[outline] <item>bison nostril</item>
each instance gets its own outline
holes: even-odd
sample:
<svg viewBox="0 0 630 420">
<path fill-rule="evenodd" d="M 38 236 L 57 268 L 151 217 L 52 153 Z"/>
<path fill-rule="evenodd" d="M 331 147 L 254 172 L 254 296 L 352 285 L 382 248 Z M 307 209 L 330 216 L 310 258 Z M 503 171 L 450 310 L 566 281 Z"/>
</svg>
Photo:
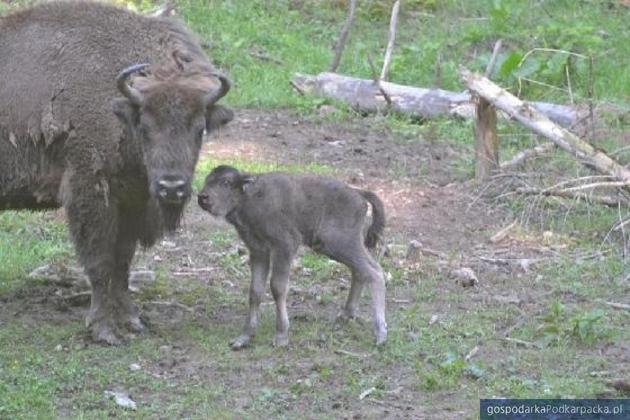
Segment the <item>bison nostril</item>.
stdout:
<svg viewBox="0 0 630 420">
<path fill-rule="evenodd" d="M 177 203 L 183 202 L 189 195 L 187 182 L 181 178 L 167 177 L 163 177 L 158 182 L 157 192 L 160 198 L 165 201 Z"/>
</svg>

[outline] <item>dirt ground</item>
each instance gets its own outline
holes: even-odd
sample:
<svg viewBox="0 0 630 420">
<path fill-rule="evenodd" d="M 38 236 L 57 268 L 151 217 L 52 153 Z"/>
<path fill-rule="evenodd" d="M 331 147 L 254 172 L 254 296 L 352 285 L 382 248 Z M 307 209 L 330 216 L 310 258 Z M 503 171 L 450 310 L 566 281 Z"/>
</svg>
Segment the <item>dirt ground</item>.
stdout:
<svg viewBox="0 0 630 420">
<path fill-rule="evenodd" d="M 336 176 L 354 185 L 377 192 L 386 204 L 387 222 L 385 259 L 390 259 L 389 265 L 405 271 L 406 284 L 394 285 L 388 292 L 388 316 L 414 303 L 414 295 L 410 293 L 413 281 L 420 285 L 425 275 L 441 273 L 445 279 L 454 268 L 470 267 L 482 283 L 466 291 L 453 279 L 443 285 L 445 293 L 467 293 L 466 299 L 442 301 L 437 297 L 422 308 L 428 323 L 432 313 L 448 317 L 448 311 L 469 312 L 482 311 L 489 307 L 505 308 L 506 316 L 494 327 L 499 332 L 511 329 L 518 314 L 538 315 L 543 312 L 539 299 L 546 291 L 544 287 L 531 288 L 539 279 L 529 265 L 545 255 L 561 252 L 561 248 L 526 235 L 508 235 L 506 239 L 492 243 L 489 238 L 511 222 L 513 216 L 480 200 L 472 182 L 459 182 L 452 174 L 452 162 L 460 156 L 451 144 L 422 141 L 402 141 L 386 130 L 372 130 L 357 120 L 350 123 L 334 123 L 308 120 L 288 111 L 239 110 L 235 121 L 215 135 L 203 150 L 215 159 L 233 159 L 284 164 L 324 164 L 334 169 Z M 342 367 L 346 358 L 330 351 L 312 351 L 297 357 L 269 353 L 269 359 L 259 358 L 252 364 L 249 350 L 224 354 L 238 370 L 219 363 L 179 328 L 192 319 L 211 335 L 227 327 L 236 336 L 244 318 L 248 274 L 243 247 L 231 235 L 223 249 L 217 249 L 209 239 L 216 231 L 230 230 L 225 224 L 214 220 L 193 203 L 187 210 L 181 230 L 155 248 L 140 252 L 135 265 L 136 270 L 153 270 L 187 288 L 194 282 L 226 294 L 217 307 L 206 308 L 203 299 L 187 301 L 184 306 L 154 303 L 159 300 L 173 300 L 173 294 L 145 300 L 140 290 L 143 313 L 150 320 L 151 332 L 176 341 L 164 343 L 165 356 L 143 368 L 150 374 L 180 384 L 215 382 L 232 391 L 224 397 L 226 409 L 251 410 L 253 392 L 269 386 L 269 370 L 283 364 L 291 366 L 278 386 L 302 381 L 321 366 Z M 457 389 L 426 393 L 413 384 L 415 376 L 407 367 L 394 363 L 389 366 L 385 388 L 379 399 L 349 398 L 339 390 L 337 400 L 325 402 L 321 416 L 340 418 L 462 418 L 474 415 L 479 400 L 463 400 Z M 87 297 L 78 295 L 76 305 L 58 298 L 58 284 L 29 289 L 3 299 L 0 322 L 64 323 L 81 319 L 86 309 Z M 347 293 L 347 275 L 342 268 L 333 268 L 333 275 L 340 280 L 304 286 L 298 278 L 309 274 L 297 268 L 292 280 L 289 309 L 293 332 L 318 322 L 329 323 Z M 618 343 L 604 348 L 604 356 L 613 363 L 629 366 L 630 347 Z M 495 346 L 483 350 L 477 357 L 491 366 L 504 348 Z M 216 267 L 227 251 L 244 263 L 239 267 Z M 301 404 L 313 404 L 298 400 L 275 401 L 297 414 Z M 343 389 L 345 382 L 332 374 L 322 386 Z M 271 339 L 270 330 L 257 337 L 256 346 L 268 346 Z M 159 398 L 148 389 L 136 396 L 137 400 Z M 359 368 L 368 370 L 376 364 L 366 357 Z M 368 336 L 369 323 L 358 329 L 357 334 Z M 332 301 L 323 301 L 319 298 L 324 292 L 333 295 Z M 269 297 L 263 308 L 271 313 Z M 355 351 L 362 353 L 368 351 L 360 346 Z M 364 298 L 363 309 L 367 315 L 367 302 Z M 407 249 L 413 240 L 417 246 Z"/>
</svg>

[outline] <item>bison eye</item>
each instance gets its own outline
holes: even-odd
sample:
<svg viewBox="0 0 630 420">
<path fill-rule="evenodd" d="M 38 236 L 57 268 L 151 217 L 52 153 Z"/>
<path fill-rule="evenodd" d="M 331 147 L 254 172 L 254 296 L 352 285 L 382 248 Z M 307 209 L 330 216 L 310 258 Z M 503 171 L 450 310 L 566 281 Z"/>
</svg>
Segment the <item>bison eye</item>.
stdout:
<svg viewBox="0 0 630 420">
<path fill-rule="evenodd" d="M 196 138 L 199 143 L 202 139 L 205 131 L 205 128 L 200 128 L 202 129 L 199 129 L 196 135 Z"/>
<path fill-rule="evenodd" d="M 231 185 L 230 181 L 226 179 L 225 179 L 221 181 L 220 184 L 223 187 L 229 188 Z"/>
</svg>

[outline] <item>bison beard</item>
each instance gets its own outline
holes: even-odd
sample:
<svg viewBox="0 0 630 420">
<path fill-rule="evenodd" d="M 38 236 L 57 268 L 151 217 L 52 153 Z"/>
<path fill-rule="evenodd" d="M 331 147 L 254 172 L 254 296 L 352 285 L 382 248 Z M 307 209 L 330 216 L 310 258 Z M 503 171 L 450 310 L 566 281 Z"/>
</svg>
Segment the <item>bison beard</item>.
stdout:
<svg viewBox="0 0 630 420">
<path fill-rule="evenodd" d="M 177 229 L 180 225 L 181 220 L 183 212 L 185 205 L 160 205 L 159 207 L 162 217 L 162 221 L 166 232 L 172 232 Z"/>
</svg>

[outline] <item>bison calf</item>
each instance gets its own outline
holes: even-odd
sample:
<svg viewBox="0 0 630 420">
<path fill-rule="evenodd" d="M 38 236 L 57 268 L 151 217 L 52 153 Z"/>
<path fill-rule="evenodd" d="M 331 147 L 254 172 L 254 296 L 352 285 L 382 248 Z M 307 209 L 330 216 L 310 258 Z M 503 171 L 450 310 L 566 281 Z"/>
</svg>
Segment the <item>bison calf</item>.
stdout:
<svg viewBox="0 0 630 420">
<path fill-rule="evenodd" d="M 363 286 L 367 283 L 371 287 L 374 333 L 377 346 L 386 340 L 387 330 L 385 319 L 385 285 L 381 268 L 365 247 L 374 247 L 384 227 L 384 209 L 381 201 L 374 193 L 351 188 L 334 179 L 317 176 L 293 176 L 283 173 L 272 173 L 257 175 L 246 174 L 228 166 L 219 166 L 211 171 L 198 198 L 199 205 L 214 216 L 223 217 L 234 226 L 250 251 L 251 282 L 249 297 L 249 311 L 243 333 L 230 344 L 234 350 L 248 345 L 255 334 L 258 310 L 268 275 L 271 268 L 271 289 L 276 305 L 276 333 L 273 343 L 277 346 L 286 346 L 288 342 L 288 320 L 286 302 L 290 265 L 299 247 L 303 244 L 348 266 L 352 272 L 352 283 L 347 301 L 339 316 L 346 319 L 354 317 L 357 304 Z M 373 221 L 365 234 L 368 201 L 372 205 Z"/>
</svg>

